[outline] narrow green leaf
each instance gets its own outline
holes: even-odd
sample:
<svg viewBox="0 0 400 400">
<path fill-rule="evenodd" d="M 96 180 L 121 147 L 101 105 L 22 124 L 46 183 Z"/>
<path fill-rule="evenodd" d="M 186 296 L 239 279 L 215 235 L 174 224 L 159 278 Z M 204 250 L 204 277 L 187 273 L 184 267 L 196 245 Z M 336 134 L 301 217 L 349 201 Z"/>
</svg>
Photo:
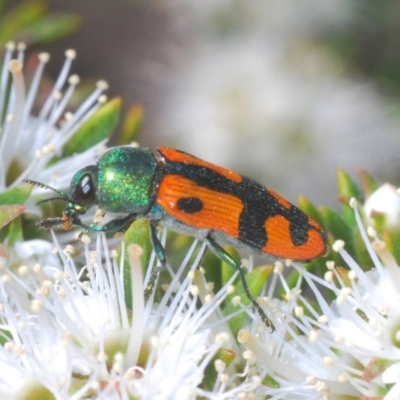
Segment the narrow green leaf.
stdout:
<svg viewBox="0 0 400 400">
<path fill-rule="evenodd" d="M 1 205 L 0 208 L 0 229 L 7 225 L 8 224 L 14 219 L 20 215 L 25 211 L 25 206 L 17 205 Z"/>
<path fill-rule="evenodd" d="M 21 185 L 16 187 L 8 190 L 7 191 L 0 194 L 0 205 L 21 205 L 25 203 L 25 202 L 28 198 L 32 190 L 32 186 L 28 184 L 23 184 Z"/>
<path fill-rule="evenodd" d="M 344 220 L 334 209 L 327 207 L 321 207 L 321 214 L 324 220 L 326 225 L 329 232 L 333 237 L 334 240 L 343 240 L 346 245 L 346 249 L 351 255 L 355 255 L 354 249 L 353 236 L 353 228 L 346 224 Z"/>
<path fill-rule="evenodd" d="M 280 388 L 280 383 L 271 376 L 267 374 L 264 378 L 262 382 L 263 385 L 269 387 L 276 389 Z"/>
<path fill-rule="evenodd" d="M 352 242 L 354 243 L 354 251 L 355 255 L 354 257 L 356 261 L 364 271 L 368 271 L 372 268 L 374 268 L 374 264 L 365 246 L 364 240 L 363 239 L 359 230 L 357 230 L 359 229 L 355 230 L 354 229 Z"/>
<path fill-rule="evenodd" d="M 377 232 L 384 232 L 387 228 L 389 224 L 388 221 L 388 216 L 386 213 L 373 210 L 372 210 L 370 214 L 370 218 L 372 219 L 371 224 Z"/>
<path fill-rule="evenodd" d="M 8 226 L 8 230 L 7 234 L 8 244 L 10 246 L 14 246 L 15 243 L 19 241 L 23 240 L 23 235 L 22 222 L 21 218 L 16 218 L 12 220 Z"/>
<path fill-rule="evenodd" d="M 117 138 L 116 145 L 118 146 L 125 145 L 137 140 L 142 127 L 144 116 L 144 110 L 142 104 L 133 104 L 129 109 L 123 123 L 121 131 Z"/>
<path fill-rule="evenodd" d="M 378 358 L 374 358 L 368 363 L 363 372 L 362 376 L 362 380 L 366 382 L 370 382 L 374 379 L 379 376 L 389 367 L 395 363 L 395 361 L 393 360 Z"/>
<path fill-rule="evenodd" d="M 10 186 L 13 182 L 14 183 L 17 178 L 22 174 L 25 169 L 25 167 L 21 164 L 21 160 L 18 158 L 13 158 L 7 170 L 6 175 L 6 186 Z"/>
<path fill-rule="evenodd" d="M 349 277 L 349 269 L 341 267 L 342 266 L 336 266 L 336 271 L 340 277 L 341 279 L 341 280 L 345 286 L 346 287 L 351 287 L 352 283 L 351 279 Z M 336 277 L 334 278 L 335 282 L 337 280 Z"/>
<path fill-rule="evenodd" d="M 115 128 L 118 121 L 122 100 L 118 97 L 109 101 L 97 110 L 94 115 L 81 125 L 74 135 L 65 145 L 63 149 L 63 157 L 68 156 L 84 151 L 98 143 L 102 140 L 108 138 Z"/>
<path fill-rule="evenodd" d="M 30 26 L 41 18 L 46 12 L 48 7 L 47 5 L 47 1 L 37 0 L 30 0 L 24 2 L 13 8 L 0 20 L 0 45 L 3 46 L 8 40 L 19 40 L 21 31 Z"/>
<path fill-rule="evenodd" d="M 320 214 L 318 210 L 307 198 L 303 196 L 299 196 L 298 201 L 298 207 L 317 222 L 322 227 L 324 227 L 324 221 Z"/>
<path fill-rule="evenodd" d="M 340 194 L 345 196 L 354 197 L 359 201 L 362 201 L 362 195 L 360 191 L 355 183 L 352 179 L 344 170 L 338 168 L 337 173 L 337 182 L 339 193 Z"/>
<path fill-rule="evenodd" d="M 167 240 L 169 252 L 168 256 L 168 260 L 171 266 L 180 263 L 181 261 L 186 255 L 189 249 L 192 244 L 194 239 L 187 235 L 183 235 L 169 230 L 167 233 Z M 195 259 L 195 255 L 192 255 L 191 261 Z"/>
<path fill-rule="evenodd" d="M 263 266 L 259 266 L 245 276 L 251 294 L 256 298 L 261 292 L 273 268 L 270 264 Z M 241 302 L 245 305 L 251 304 L 250 300 L 247 297 L 240 281 L 235 285 L 236 289 L 234 293 L 228 296 L 225 302 L 223 311 L 226 316 L 237 310 L 237 306 L 232 305 L 232 299 L 236 296 L 241 296 Z M 238 331 L 242 328 L 247 316 L 247 312 L 243 312 L 229 320 L 229 325 L 233 334 L 237 335 Z"/>
<path fill-rule="evenodd" d="M 221 280 L 222 273 L 221 266 L 221 261 L 212 251 L 207 251 L 204 256 L 202 260 L 201 264 L 204 269 L 205 273 L 205 278 L 207 282 L 214 282 L 214 292 L 216 292 L 220 289 L 222 285 Z M 230 267 L 231 271 L 234 268 Z"/>
<path fill-rule="evenodd" d="M 378 189 L 380 185 L 366 170 L 360 169 L 358 172 L 362 186 L 367 197 L 371 195 L 372 193 Z"/>
<path fill-rule="evenodd" d="M 227 367 L 234 361 L 236 357 L 236 353 L 229 349 L 221 348 L 217 353 L 212 359 L 205 369 L 204 373 L 204 377 L 200 387 L 208 391 L 212 391 L 215 385 L 218 375 L 218 373 L 215 368 L 215 360 L 221 360 Z"/>
<path fill-rule="evenodd" d="M 134 221 L 124 235 L 125 250 L 130 244 L 138 244 L 143 250 L 141 257 L 141 262 L 144 275 L 149 264 L 152 247 L 150 239 L 150 232 L 149 221 L 146 219 L 139 219 Z M 124 270 L 124 284 L 126 305 L 128 309 L 132 309 L 132 287 L 130 279 L 130 266 L 127 254 L 124 254 L 123 266 Z M 120 245 L 118 249 L 118 265 L 120 265 L 121 259 L 122 245 Z"/>
<path fill-rule="evenodd" d="M 398 232 L 394 233 L 390 232 L 384 232 L 383 237 L 383 239 L 389 251 L 394 257 L 398 265 L 400 265 L 400 235 Z"/>
<path fill-rule="evenodd" d="M 360 203 L 362 200 L 362 196 L 358 188 L 354 182 L 348 174 L 342 169 L 338 169 L 336 174 L 338 190 L 339 192 L 339 196 L 350 199 L 352 197 L 356 198 Z M 351 227 L 355 227 L 356 223 L 354 214 L 354 210 L 347 204 L 343 204 L 342 208 L 343 210 L 343 215 L 344 219 Z"/>
<path fill-rule="evenodd" d="M 67 15 L 52 15 L 38 21 L 23 31 L 23 36 L 25 41 L 44 44 L 53 42 L 75 33 L 82 25 L 82 21 L 80 17 L 76 15 Z"/>
<path fill-rule="evenodd" d="M 143 252 L 141 256 L 141 263 L 143 267 L 143 272 L 147 272 L 146 271 L 148 267 L 152 250 L 153 250 L 150 238 L 150 225 L 149 220 L 144 218 L 140 218 L 133 222 L 125 233 L 124 236 L 124 240 L 126 247 L 132 244 L 137 244 L 142 248 Z"/>
</svg>

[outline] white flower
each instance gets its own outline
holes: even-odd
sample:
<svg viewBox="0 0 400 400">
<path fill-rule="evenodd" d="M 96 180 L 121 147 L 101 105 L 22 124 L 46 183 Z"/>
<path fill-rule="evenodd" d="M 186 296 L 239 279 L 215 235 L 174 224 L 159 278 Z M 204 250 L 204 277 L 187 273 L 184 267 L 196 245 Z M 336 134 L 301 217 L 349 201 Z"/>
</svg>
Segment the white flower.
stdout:
<svg viewBox="0 0 400 400">
<path fill-rule="evenodd" d="M 93 164 L 103 143 L 97 145 L 80 154 L 68 157 L 48 167 L 48 162 L 56 156 L 60 156 L 64 145 L 74 134 L 77 130 L 97 109 L 106 98 L 101 94 L 107 87 L 106 82 L 100 81 L 94 91 L 79 107 L 73 114 L 66 112 L 69 101 L 79 81 L 79 76 L 69 74 L 72 62 L 76 55 L 74 50 L 66 50 L 66 60 L 54 85 L 37 114 L 33 112 L 35 101 L 39 94 L 40 84 L 45 66 L 49 60 L 48 53 L 39 53 L 37 66 L 29 88 L 26 91 L 23 71 L 25 45 L 19 44 L 15 55 L 15 44 L 9 43 L 6 48 L 0 79 L 0 115 L 5 115 L 5 119 L 0 121 L 0 193 L 11 187 L 21 184 L 23 179 L 33 179 L 61 189 L 68 187 L 72 176 L 77 171 L 77 166 Z M 36 188 L 38 193 L 44 189 Z"/>
<path fill-rule="evenodd" d="M 258 388 L 257 395 L 280 399 L 340 399 L 346 397 L 368 397 L 391 399 L 399 398 L 400 389 L 400 270 L 394 259 L 372 229 L 368 231 L 372 236 L 372 245 L 368 238 L 357 210 L 356 202 L 352 199 L 351 204 L 355 210 L 358 226 L 375 268 L 365 272 L 350 256 L 344 249 L 344 243 L 340 241 L 335 243 L 334 250 L 339 252 L 349 268 L 347 275 L 331 262 L 327 262 L 328 270 L 324 278 L 314 275 L 295 263 L 291 264 L 301 273 L 296 287 L 300 288 L 300 284 L 304 279 L 312 291 L 315 299 L 312 303 L 297 288 L 288 288 L 279 268 L 276 270 L 286 292 L 287 302 L 278 304 L 281 309 L 281 319 L 276 324 L 277 330 L 276 334 L 261 337 L 244 330 L 239 336 L 254 356 L 255 362 L 262 378 L 268 377 L 267 384 Z M 326 298 L 329 291 L 335 295 L 335 299 L 331 304 Z"/>
<path fill-rule="evenodd" d="M 27 393 L 32 393 L 31 399 L 43 398 L 47 395 L 57 399 L 71 398 L 124 399 L 131 396 L 143 399 L 194 399 L 200 396 L 212 399 L 223 399 L 254 391 L 260 384 L 259 379 L 247 378 L 249 361 L 244 360 L 245 369 L 241 375 L 231 368 L 224 368 L 222 361 L 212 360 L 222 347 L 236 348 L 235 341 L 226 325 L 227 318 L 222 316 L 219 306 L 226 296 L 232 280 L 214 296 L 210 291 L 197 267 L 205 248 L 204 244 L 187 274 L 188 261 L 196 246 L 195 242 L 177 272 L 168 271 L 173 277 L 159 304 L 155 304 L 151 296 L 145 305 L 143 296 L 144 290 L 139 248 L 131 246 L 128 250 L 132 287 L 132 310 L 127 310 L 123 271 L 124 250 L 122 249 L 121 263 L 117 266 L 115 250 L 110 254 L 105 236 L 101 234 L 97 235 L 96 250 L 91 252 L 86 244 L 84 250 L 86 264 L 79 273 L 69 254 L 74 250 L 69 245 L 62 251 L 53 233 L 54 249 L 60 260 L 59 265 L 35 259 L 36 263 L 32 266 L 28 263 L 13 272 L 5 259 L 2 264 L 0 288 L 0 313 L 2 338 L 7 343 L 0 347 L 0 395 L 22 400 Z M 211 362 L 216 362 L 218 374 L 213 390 L 201 388 L 206 368 Z M 42 246 L 33 243 L 30 250 L 42 252 Z"/>
<path fill-rule="evenodd" d="M 369 196 L 364 205 L 364 210 L 369 223 L 373 224 L 373 220 L 374 214 L 384 214 L 385 218 L 385 225 L 389 228 L 400 227 L 400 195 L 397 188 L 387 182 L 379 187 L 376 191 Z"/>
</svg>

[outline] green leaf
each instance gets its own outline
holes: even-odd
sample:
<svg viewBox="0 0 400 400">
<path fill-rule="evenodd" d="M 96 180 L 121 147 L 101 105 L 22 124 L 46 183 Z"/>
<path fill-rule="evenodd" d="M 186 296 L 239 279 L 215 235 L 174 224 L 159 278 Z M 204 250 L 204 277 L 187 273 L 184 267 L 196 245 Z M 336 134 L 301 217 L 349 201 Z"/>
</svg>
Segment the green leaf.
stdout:
<svg viewBox="0 0 400 400">
<path fill-rule="evenodd" d="M 17 205 L 1 205 L 0 208 L 0 229 L 7 225 L 8 224 L 14 219 L 20 215 L 25 211 L 25 206 Z"/>
<path fill-rule="evenodd" d="M 8 226 L 8 230 L 7 234 L 8 244 L 10 246 L 14 246 L 14 244 L 18 241 L 24 240 L 23 239 L 23 235 L 22 222 L 21 218 L 16 218 L 12 220 Z"/>
<path fill-rule="evenodd" d="M 277 381 L 271 376 L 267 374 L 264 378 L 262 382 L 263 386 L 271 387 L 272 388 L 276 389 L 280 388 L 280 383 Z"/>
<path fill-rule="evenodd" d="M 50 16 L 38 21 L 22 32 L 25 41 L 44 44 L 53 42 L 70 35 L 76 32 L 82 24 L 82 21 L 80 17 L 76 15 L 52 15 Z"/>
<path fill-rule="evenodd" d="M 393 360 L 378 358 L 374 358 L 368 363 L 363 372 L 362 376 L 362 380 L 366 382 L 370 382 L 374 379 L 379 376 L 389 367 L 395 363 L 395 361 Z"/>
<path fill-rule="evenodd" d="M 367 197 L 368 197 L 379 188 L 380 184 L 365 170 L 361 169 L 358 172 L 364 191 Z"/>
<path fill-rule="evenodd" d="M 259 266 L 246 275 L 246 280 L 251 294 L 256 298 L 261 292 L 273 268 L 270 264 L 263 266 Z M 245 305 L 251 304 L 251 302 L 246 295 L 241 282 L 237 282 L 236 285 L 236 289 L 234 293 L 228 296 L 225 301 L 224 310 L 223 308 L 224 315 L 228 315 L 237 310 L 237 306 L 232 305 L 232 299 L 237 296 L 241 296 L 241 302 Z M 243 312 L 229 320 L 229 325 L 233 334 L 237 335 L 238 331 L 242 328 L 247 317 L 247 312 Z"/>
<path fill-rule="evenodd" d="M 364 271 L 368 271 L 372 268 L 374 268 L 374 264 L 365 246 L 364 240 L 363 239 L 359 230 L 358 229 L 353 232 L 353 238 L 352 240 L 354 244 L 355 259 L 359 265 Z"/>
<path fill-rule="evenodd" d="M 208 391 L 212 391 L 215 385 L 218 376 L 218 372 L 215 368 L 215 361 L 220 360 L 225 363 L 226 367 L 227 367 L 234 361 L 236 357 L 236 353 L 232 350 L 223 348 L 221 348 L 212 359 L 205 369 L 204 373 L 204 377 L 200 387 Z"/>
<path fill-rule="evenodd" d="M 183 258 L 187 255 L 189 249 L 192 244 L 194 239 L 191 236 L 179 234 L 173 231 L 169 230 L 167 233 L 167 240 L 169 252 L 168 256 L 168 260 L 171 266 L 180 263 Z M 191 262 L 195 259 L 195 255 L 192 255 Z"/>
<path fill-rule="evenodd" d="M 355 227 L 356 223 L 354 214 L 354 210 L 347 204 L 350 198 L 354 197 L 358 202 L 362 202 L 362 196 L 358 188 L 354 182 L 346 172 L 342 169 L 338 169 L 336 175 L 339 194 L 339 197 L 342 198 L 345 203 L 342 207 L 343 209 L 343 215 L 344 219 L 351 227 Z"/>
<path fill-rule="evenodd" d="M 12 40 L 17 40 L 22 39 L 20 34 L 22 30 L 30 26 L 41 18 L 46 12 L 48 7 L 47 5 L 47 1 L 37 0 L 30 0 L 24 2 L 13 8 L 0 20 L 0 46 L 3 47 L 6 42 Z"/>
<path fill-rule="evenodd" d="M 362 201 L 362 197 L 363 197 L 357 186 L 350 176 L 343 170 L 338 168 L 337 173 L 337 183 L 340 196 L 341 195 L 355 198 L 359 201 Z"/>
<path fill-rule="evenodd" d="M 121 98 L 117 97 L 109 101 L 98 109 L 94 114 L 94 115 L 84 122 L 71 139 L 64 145 L 63 152 L 63 157 L 73 155 L 73 154 L 82 152 L 97 144 L 102 140 L 108 138 L 117 125 L 122 102 Z"/>
<path fill-rule="evenodd" d="M 298 207 L 317 222 L 322 227 L 324 227 L 324 221 L 316 207 L 305 197 L 303 196 L 299 196 L 298 201 Z"/>
<path fill-rule="evenodd" d="M 141 263 L 143 270 L 144 275 L 149 265 L 152 248 L 150 237 L 150 230 L 149 221 L 146 219 L 139 219 L 134 221 L 124 235 L 125 250 L 130 244 L 137 244 L 142 248 L 143 252 L 141 256 Z M 132 287 L 130 279 L 131 276 L 129 260 L 127 255 L 125 252 L 123 264 L 124 272 L 124 288 L 126 305 L 128 309 L 132 309 Z M 118 249 L 118 265 L 120 265 L 121 259 L 122 245 L 120 245 Z"/>
<path fill-rule="evenodd" d="M 389 251 L 394 257 L 398 265 L 400 265 L 400 236 L 399 232 L 394 233 L 392 232 L 384 232 L 383 237 L 383 239 Z"/>
<path fill-rule="evenodd" d="M 333 236 L 334 240 L 342 240 L 345 242 L 347 251 L 354 256 L 355 254 L 354 250 L 353 235 L 353 229 L 347 225 L 343 218 L 334 210 L 328 207 L 321 207 L 321 215 L 322 215 L 329 232 Z"/>
<path fill-rule="evenodd" d="M 216 292 L 222 287 L 221 280 L 222 273 L 221 266 L 221 261 L 212 251 L 207 251 L 204 256 L 202 260 L 201 264 L 204 269 L 205 273 L 205 278 L 207 282 L 214 282 L 214 292 Z M 230 267 L 231 271 L 234 268 Z"/>
<path fill-rule="evenodd" d="M 8 190 L 7 191 L 0 194 L 0 205 L 21 205 L 25 203 L 25 202 L 28 198 L 32 190 L 32 186 L 28 184 L 23 184 L 21 185 L 16 187 Z"/>
<path fill-rule="evenodd" d="M 116 145 L 118 146 L 125 145 L 137 140 L 142 127 L 144 115 L 144 110 L 142 104 L 133 104 L 129 109 L 123 123 L 121 131 L 117 138 Z"/>
</svg>

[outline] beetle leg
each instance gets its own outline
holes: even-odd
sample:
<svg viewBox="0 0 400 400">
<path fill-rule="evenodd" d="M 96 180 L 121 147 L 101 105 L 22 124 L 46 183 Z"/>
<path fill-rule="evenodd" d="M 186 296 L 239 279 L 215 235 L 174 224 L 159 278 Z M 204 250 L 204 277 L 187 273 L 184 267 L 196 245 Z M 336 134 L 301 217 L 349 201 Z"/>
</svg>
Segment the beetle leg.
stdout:
<svg viewBox="0 0 400 400">
<path fill-rule="evenodd" d="M 266 315 L 260 306 L 251 293 L 247 284 L 243 270 L 240 264 L 233 259 L 221 246 L 217 244 L 213 238 L 208 235 L 205 240 L 209 247 L 212 252 L 219 258 L 224 262 L 228 264 L 238 271 L 246 295 L 251 302 L 253 306 L 257 311 L 263 323 L 271 330 L 271 334 L 275 329 L 275 328 L 272 322 Z"/>
<path fill-rule="evenodd" d="M 97 225 L 96 223 L 92 223 L 89 225 L 84 223 L 78 218 L 73 219 L 73 224 L 81 227 L 85 229 L 82 233 L 87 233 L 88 231 L 103 232 L 116 232 L 121 230 L 128 224 L 133 222 L 137 218 L 137 214 L 132 213 L 125 216 L 121 218 L 117 218 L 110 221 L 104 225 Z"/>
<path fill-rule="evenodd" d="M 145 290 L 144 295 L 146 302 L 151 294 L 158 276 L 159 272 L 166 267 L 167 259 L 166 255 L 165 250 L 158 237 L 156 229 L 157 227 L 157 221 L 151 220 L 150 223 L 150 236 L 153 247 L 157 257 L 161 264 L 161 268 L 156 266 L 152 269 L 150 278 Z"/>
<path fill-rule="evenodd" d="M 96 231 L 109 232 L 115 232 L 123 230 L 129 223 L 129 225 L 137 218 L 137 214 L 132 213 L 120 218 L 114 219 L 110 221 L 104 225 L 100 226 L 92 226 L 92 230 Z"/>
</svg>

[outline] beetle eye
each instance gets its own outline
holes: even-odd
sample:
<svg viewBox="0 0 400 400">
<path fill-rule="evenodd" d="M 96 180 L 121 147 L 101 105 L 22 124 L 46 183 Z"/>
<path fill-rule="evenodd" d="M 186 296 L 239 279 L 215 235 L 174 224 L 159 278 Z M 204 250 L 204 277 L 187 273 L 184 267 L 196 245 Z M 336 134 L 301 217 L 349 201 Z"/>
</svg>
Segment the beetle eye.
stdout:
<svg viewBox="0 0 400 400">
<path fill-rule="evenodd" d="M 77 186 L 75 191 L 75 195 L 74 202 L 80 205 L 87 205 L 87 206 L 95 204 L 95 190 L 92 179 L 91 175 L 87 174 L 82 177 Z"/>
</svg>

